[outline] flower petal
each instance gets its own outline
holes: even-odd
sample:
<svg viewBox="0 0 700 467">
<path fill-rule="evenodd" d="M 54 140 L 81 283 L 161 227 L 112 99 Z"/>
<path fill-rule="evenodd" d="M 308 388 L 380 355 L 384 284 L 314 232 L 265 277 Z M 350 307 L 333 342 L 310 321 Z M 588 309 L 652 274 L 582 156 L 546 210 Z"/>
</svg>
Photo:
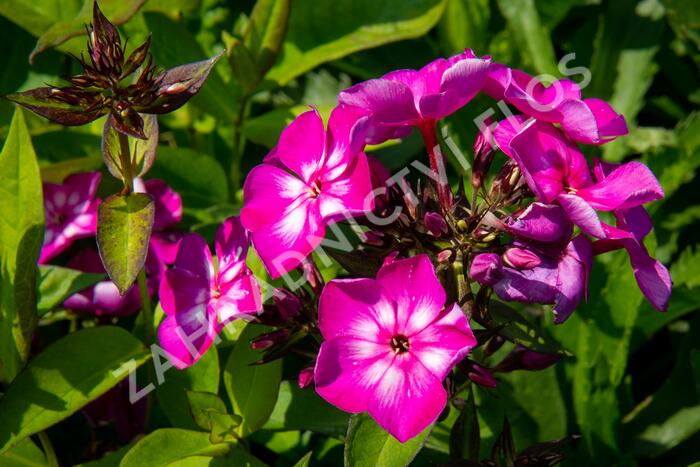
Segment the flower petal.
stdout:
<svg viewBox="0 0 700 467">
<path fill-rule="evenodd" d="M 357 215 L 371 211 L 374 205 L 374 196 L 372 190 L 372 182 L 367 157 L 364 153 L 359 153 L 355 159 L 354 163 L 348 167 L 347 172 L 330 181 L 323 181 L 320 195 L 318 199 L 321 216 L 326 220 L 330 220 L 339 214 Z"/>
<path fill-rule="evenodd" d="M 382 286 L 385 295 L 396 302 L 397 324 L 396 332 L 408 337 L 422 330 L 437 318 L 445 304 L 446 294 L 436 275 L 435 270 L 428 256 L 423 253 L 410 258 L 396 261 L 381 268 L 377 275 L 377 280 Z"/>
<path fill-rule="evenodd" d="M 277 148 L 277 156 L 286 167 L 300 177 L 306 182 L 310 183 L 322 164 L 326 143 L 323 122 L 316 108 L 301 114 L 282 131 Z"/>
<path fill-rule="evenodd" d="M 446 404 L 447 395 L 441 381 L 437 378 L 416 358 L 407 353 L 397 356 L 393 363 L 381 378 L 368 402 L 368 413 L 383 428 L 402 443 L 416 436 L 437 419 Z"/>
<path fill-rule="evenodd" d="M 361 279 L 351 279 L 333 280 L 324 287 L 319 302 L 319 327 L 325 339 L 330 339 L 347 336 L 385 344 L 387 348 L 396 328 L 396 317 L 393 305 L 383 294 L 383 289 L 377 280 L 363 278 Z"/>
<path fill-rule="evenodd" d="M 245 261 L 249 244 L 249 238 L 248 233 L 241 223 L 239 216 L 233 216 L 226 219 L 217 230 L 215 238 L 215 251 L 217 256 L 218 270 L 218 282 L 223 283 L 231 281 L 245 268 Z"/>
<path fill-rule="evenodd" d="M 339 103 L 360 107 L 368 110 L 372 113 L 374 124 L 389 124 L 393 125 L 408 124 L 420 118 L 414 102 L 414 97 L 410 87 L 401 82 L 388 79 L 372 79 L 355 85 L 341 92 L 338 99 Z"/>
<path fill-rule="evenodd" d="M 591 186 L 579 190 L 578 195 L 587 201 L 593 208 L 606 211 L 632 208 L 653 201 L 660 199 L 664 196 L 664 192 L 654 174 L 642 163 L 634 161 L 619 166 L 614 170 L 603 180 Z"/>
<path fill-rule="evenodd" d="M 162 348 L 167 353 L 175 367 L 181 369 L 191 366 L 199 360 L 215 340 L 218 333 L 216 318 L 213 312 L 207 310 L 206 305 L 202 304 L 190 309 L 184 310 L 174 315 L 167 316 L 161 324 L 158 330 L 159 341 Z"/>
<path fill-rule="evenodd" d="M 600 238 L 604 238 L 605 234 L 598 215 L 588 202 L 579 196 L 571 194 L 566 194 L 562 193 L 556 198 L 572 222 L 580 227 L 582 231 L 590 235 Z"/>
<path fill-rule="evenodd" d="M 244 316 L 257 314 L 262 308 L 262 299 L 259 285 L 254 276 L 250 272 L 234 280 L 221 285 L 221 296 L 217 299 L 213 300 L 212 305 L 217 312 L 218 322 L 224 325 L 230 321 Z"/>
<path fill-rule="evenodd" d="M 366 411 L 369 400 L 372 396 L 378 383 L 382 378 L 394 360 L 394 354 L 388 345 L 380 344 L 350 337 L 336 337 L 322 343 L 315 366 L 314 379 L 316 392 L 328 402 L 344 411 L 355 413 Z"/>
<path fill-rule="evenodd" d="M 553 310 L 555 314 L 555 323 L 561 323 L 565 321 L 578 305 L 586 293 L 588 276 L 592 265 L 592 247 L 590 242 L 584 235 L 579 235 L 568 244 L 565 254 L 559 262 L 557 270 L 557 293 Z"/>
</svg>

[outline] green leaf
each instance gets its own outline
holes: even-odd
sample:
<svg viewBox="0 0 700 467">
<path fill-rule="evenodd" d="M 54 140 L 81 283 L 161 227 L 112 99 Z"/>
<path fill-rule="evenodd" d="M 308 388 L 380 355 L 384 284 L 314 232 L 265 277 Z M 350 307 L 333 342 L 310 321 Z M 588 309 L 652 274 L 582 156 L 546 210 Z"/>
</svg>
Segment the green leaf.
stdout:
<svg viewBox="0 0 700 467">
<path fill-rule="evenodd" d="M 372 0 L 340 0 L 333 2 L 298 2 L 292 8 L 286 37 L 280 57 L 267 76 L 271 80 L 281 85 L 323 63 L 341 58 L 352 53 L 397 41 L 422 36 L 436 24 L 443 13 L 446 2 L 442 0 L 414 0 L 410 1 L 390 0 L 379 2 Z"/>
<path fill-rule="evenodd" d="M 211 444 L 208 433 L 174 428 L 163 428 L 150 433 L 136 443 L 123 459 L 119 467 L 139 467 L 143 466 L 156 467 L 165 466 L 182 459 L 193 456 L 201 456 L 208 457 L 225 455 L 229 451 L 230 447 L 228 443 Z"/>
<path fill-rule="evenodd" d="M 291 7 L 291 0 L 257 0 L 244 31 L 244 44 L 251 55 L 256 66 L 259 79 L 262 79 L 269 69 L 273 66 L 282 46 L 286 33 Z"/>
<path fill-rule="evenodd" d="M 231 401 L 235 413 L 243 417 L 243 422 L 237 429 L 237 433 L 242 436 L 246 436 L 263 426 L 270 416 L 277 400 L 282 372 L 282 361 L 278 360 L 260 365 L 253 364 L 261 358 L 260 353 L 250 348 L 251 340 L 266 331 L 266 327 L 248 324 L 241 334 L 230 355 L 225 368 L 223 378 L 227 393 Z"/>
<path fill-rule="evenodd" d="M 229 62 L 235 78 L 247 94 L 251 94 L 255 90 L 261 79 L 253 56 L 244 43 L 244 42 L 233 37 L 227 45 L 229 52 Z"/>
<path fill-rule="evenodd" d="M 228 201 L 229 194 L 228 183 L 225 170 L 213 157 L 188 149 L 180 148 L 159 147 L 158 156 L 150 173 L 152 177 L 167 180 L 169 185 L 182 196 L 185 207 L 210 207 L 214 204 L 220 204 Z"/>
<path fill-rule="evenodd" d="M 151 51 L 157 64 L 165 68 L 171 68 L 186 63 L 201 61 L 208 56 L 194 37 L 181 23 L 176 22 L 161 13 L 143 13 L 148 28 L 152 33 L 152 42 Z M 207 83 L 191 101 L 192 105 L 196 106 L 223 121 L 230 122 L 237 118 L 238 98 L 230 83 L 226 84 L 216 70 L 213 70 L 207 79 Z"/>
<path fill-rule="evenodd" d="M 277 144 L 280 132 L 295 118 L 302 113 L 308 111 L 309 107 L 305 105 L 300 105 L 291 107 L 276 109 L 259 116 L 246 120 L 243 125 L 242 131 L 246 138 L 258 144 L 271 148 Z M 318 109 L 324 115 L 328 115 L 331 107 Z"/>
<path fill-rule="evenodd" d="M 694 246 L 688 246 L 673 264 L 670 270 L 674 285 L 684 285 L 690 288 L 697 287 L 700 283 L 700 250 L 695 248 Z"/>
<path fill-rule="evenodd" d="M 7 450 L 23 439 L 47 428 L 72 414 L 113 387 L 128 375 L 127 369 L 132 370 L 147 361 L 151 354 L 142 343 L 122 328 L 111 326 L 100 326 L 79 331 L 59 339 L 34 358 L 10 386 L 0 402 L 0 425 L 3 429 L 0 433 L 0 452 Z"/>
<path fill-rule="evenodd" d="M 93 0 L 85 0 L 82 8 L 75 18 L 68 21 L 62 21 L 54 23 L 44 32 L 40 36 L 35 47 L 30 56 L 30 64 L 36 56 L 36 55 L 51 47 L 55 47 L 62 44 L 72 37 L 80 35 L 85 33 L 85 25 L 91 23 L 93 10 Z M 114 25 L 119 25 L 128 21 L 139 9 L 146 0 L 100 0 L 100 6 L 103 10 L 103 12 Z"/>
<path fill-rule="evenodd" d="M 311 388 L 300 389 L 296 383 L 288 381 L 283 381 L 280 386 L 277 402 L 268 421 L 263 427 L 264 429 L 285 431 L 292 430 L 311 431 L 331 435 L 343 435 L 347 429 L 349 414 L 341 411 L 332 406 L 325 401 Z"/>
<path fill-rule="evenodd" d="M 30 341 L 38 319 L 36 308 L 36 286 L 37 263 L 44 235 L 44 217 L 42 187 L 37 161 L 22 110 L 16 108 L 0 157 L 0 240 L 0 381 L 10 382 L 17 374 L 28 357 Z"/>
<path fill-rule="evenodd" d="M 43 265 L 39 267 L 39 273 L 37 278 L 38 298 L 37 306 L 39 315 L 42 316 L 47 312 L 60 304 L 73 294 L 93 285 L 107 278 L 105 274 L 93 274 L 58 266 L 48 265 Z"/>
<path fill-rule="evenodd" d="M 44 467 L 48 465 L 44 454 L 29 438 L 25 438 L 12 448 L 0 455 L 0 464 L 4 467 Z"/>
<path fill-rule="evenodd" d="M 42 181 L 52 183 L 60 184 L 65 178 L 74 173 L 98 170 L 102 167 L 102 163 L 98 157 L 87 156 L 48 164 L 42 164 L 40 167 L 41 177 Z"/>
<path fill-rule="evenodd" d="M 700 405 L 684 408 L 673 414 L 660 425 L 650 425 L 640 436 L 637 443 L 638 447 L 636 454 L 646 457 L 654 456 L 662 454 L 675 447 L 694 434 L 700 431 Z"/>
<path fill-rule="evenodd" d="M 248 452 L 240 443 L 231 443 L 229 453 L 220 457 L 215 457 L 193 456 L 178 460 L 168 464 L 169 467 L 267 467 L 267 464 L 261 461 Z"/>
<path fill-rule="evenodd" d="M 294 466 L 295 467 L 309 467 L 311 459 L 313 452 L 309 452 L 301 458 Z"/>
<path fill-rule="evenodd" d="M 143 129 L 146 139 L 128 138 L 131 158 L 131 166 L 135 177 L 140 177 L 147 173 L 153 164 L 158 146 L 159 130 L 157 119 L 155 115 L 149 114 L 141 114 L 143 121 Z M 119 180 L 123 180 L 120 158 L 121 154 L 120 139 L 120 133 L 111 124 L 111 119 L 107 118 L 104 123 L 101 147 L 103 160 L 110 173 Z"/>
<path fill-rule="evenodd" d="M 223 401 L 216 394 L 208 392 L 190 391 L 185 391 L 192 416 L 198 426 L 210 432 L 210 442 L 215 443 L 238 440 L 234 430 L 241 422 L 241 417 L 234 414 L 229 414 Z"/>
<path fill-rule="evenodd" d="M 480 432 L 473 392 L 470 386 L 467 399 L 461 411 L 450 432 L 449 442 L 450 452 L 450 457 L 454 459 L 466 459 L 478 461 L 480 448 Z"/>
<path fill-rule="evenodd" d="M 172 369 L 168 371 L 162 384 L 157 386 L 156 391 L 158 401 L 166 416 L 173 426 L 178 428 L 197 429 L 197 426 L 192 419 L 191 413 L 188 407 L 187 391 L 200 391 L 217 394 L 219 389 L 219 361 L 217 349 L 213 348 L 208 351 L 193 365 L 183 370 Z"/>
<path fill-rule="evenodd" d="M 515 310 L 506 304 L 497 300 L 491 299 L 489 306 L 489 313 L 497 326 L 502 326 L 500 334 L 515 343 L 522 345 L 531 350 L 547 353 L 562 353 L 563 351 L 560 345 L 545 333 L 539 326 L 525 318 Z"/>
<path fill-rule="evenodd" d="M 487 51 L 489 33 L 488 28 L 491 12 L 489 5 L 489 0 L 450 0 L 439 24 L 438 30 L 442 45 L 447 54 L 455 54 L 463 52 L 467 48 L 473 48 L 477 54 Z"/>
<path fill-rule="evenodd" d="M 101 258 L 108 274 L 119 290 L 122 295 L 129 289 L 144 266 L 148 249 L 148 244 L 154 219 L 154 202 L 150 195 L 143 193 L 132 193 L 128 195 L 111 195 L 98 207 L 97 244 Z"/>
<path fill-rule="evenodd" d="M 378 425 L 368 414 L 355 414 L 350 418 L 345 447 L 345 466 L 350 467 L 402 467 L 410 464 L 423 446 L 430 432 L 432 425 L 416 436 L 402 444 Z"/>
<path fill-rule="evenodd" d="M 521 57 L 526 65 L 532 67 L 537 74 L 548 74 L 552 76 L 558 76 L 558 68 L 553 46 L 550 37 L 550 33 L 541 22 L 534 0 L 498 0 L 498 7 L 508 23 L 508 29 L 513 38 L 513 42 L 519 47 Z"/>
</svg>

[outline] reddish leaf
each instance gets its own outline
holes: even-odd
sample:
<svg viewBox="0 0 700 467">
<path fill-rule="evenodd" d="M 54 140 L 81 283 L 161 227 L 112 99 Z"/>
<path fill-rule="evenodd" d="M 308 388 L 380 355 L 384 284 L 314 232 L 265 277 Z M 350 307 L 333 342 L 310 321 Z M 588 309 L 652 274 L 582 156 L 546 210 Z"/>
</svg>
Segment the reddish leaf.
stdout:
<svg viewBox="0 0 700 467">
<path fill-rule="evenodd" d="M 103 103 L 102 96 L 97 92 L 79 90 L 67 88 L 43 87 L 23 92 L 6 95 L 6 98 L 54 122 L 68 126 L 76 126 L 83 125 L 95 120 L 108 112 Z"/>
</svg>

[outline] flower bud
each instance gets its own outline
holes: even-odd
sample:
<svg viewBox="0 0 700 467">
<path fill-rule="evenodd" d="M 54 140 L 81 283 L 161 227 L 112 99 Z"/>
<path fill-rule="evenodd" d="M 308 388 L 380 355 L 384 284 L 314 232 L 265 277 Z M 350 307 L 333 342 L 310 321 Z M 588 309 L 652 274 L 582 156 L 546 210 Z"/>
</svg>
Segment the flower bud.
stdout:
<svg viewBox="0 0 700 467">
<path fill-rule="evenodd" d="M 473 260 L 470 269 L 470 277 L 483 285 L 494 285 L 500 278 L 503 265 L 499 255 L 492 253 L 483 253 L 476 256 Z"/>
<path fill-rule="evenodd" d="M 439 237 L 443 234 L 448 233 L 448 226 L 444 218 L 439 214 L 435 212 L 427 212 L 424 216 L 424 224 L 428 231 L 430 231 L 435 237 Z"/>
<path fill-rule="evenodd" d="M 526 249 L 517 247 L 512 247 L 507 249 L 503 255 L 503 261 L 510 266 L 517 269 L 531 269 L 540 265 L 542 261 L 538 254 Z"/>
<path fill-rule="evenodd" d="M 497 381 L 488 369 L 468 359 L 466 359 L 457 365 L 460 371 L 461 371 L 474 383 L 484 387 L 494 389 L 497 385 Z"/>
<path fill-rule="evenodd" d="M 314 371 L 313 367 L 306 367 L 299 372 L 298 379 L 298 387 L 302 389 L 309 386 L 314 380 Z"/>
<path fill-rule="evenodd" d="M 495 198 L 502 195 L 510 195 L 518 181 L 520 176 L 520 171 L 516 163 L 509 159 L 503 166 L 498 175 L 494 178 L 491 189 L 491 197 Z"/>
<path fill-rule="evenodd" d="M 290 336 L 289 330 L 285 329 L 281 329 L 268 333 L 263 334 L 252 340 L 250 345 L 251 349 L 256 350 L 265 350 L 282 343 Z"/>
<path fill-rule="evenodd" d="M 452 256 L 453 253 L 452 250 L 446 249 L 447 250 L 443 250 L 439 253 L 438 254 L 437 258 L 439 263 L 444 264 L 448 262 Z"/>
<path fill-rule="evenodd" d="M 399 255 L 399 251 L 393 251 L 386 256 L 383 262 L 382 267 L 392 264 L 398 257 Z"/>
<path fill-rule="evenodd" d="M 286 321 L 293 321 L 300 313 L 302 305 L 298 297 L 288 290 L 286 289 L 279 288 L 274 290 L 273 295 L 273 300 L 282 318 Z"/>
<path fill-rule="evenodd" d="M 476 191 L 481 187 L 486 174 L 491 166 L 495 153 L 495 149 L 492 143 L 493 138 L 492 131 L 492 118 L 487 118 L 484 122 L 485 126 L 481 130 L 477 136 L 473 147 L 474 153 L 474 163 L 472 173 L 472 185 Z"/>
<path fill-rule="evenodd" d="M 545 369 L 561 360 L 561 355 L 557 354 L 550 354 L 535 352 L 528 349 L 523 346 L 519 345 L 509 354 L 495 367 L 494 371 L 505 372 L 509 372 L 517 370 L 523 370 L 536 371 Z"/>
</svg>

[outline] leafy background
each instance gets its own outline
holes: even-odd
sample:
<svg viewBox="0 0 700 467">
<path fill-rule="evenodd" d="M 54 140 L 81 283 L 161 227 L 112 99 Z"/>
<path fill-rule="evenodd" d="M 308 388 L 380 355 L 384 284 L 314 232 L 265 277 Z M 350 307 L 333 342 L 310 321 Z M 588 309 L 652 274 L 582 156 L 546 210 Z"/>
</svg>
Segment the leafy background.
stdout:
<svg viewBox="0 0 700 467">
<path fill-rule="evenodd" d="M 656 171 L 667 197 L 651 206 L 655 227 L 650 247 L 670 268 L 676 286 L 667 314 L 656 313 L 641 297 L 623 252 L 599 259 L 590 282 L 589 300 L 563 325 L 555 327 L 547 317 L 532 325 L 572 355 L 545 371 L 502 374 L 495 390 L 475 389 L 474 398 L 480 435 L 479 458 L 487 458 L 507 414 L 518 452 L 533 444 L 579 433 L 583 437 L 568 447 L 566 464 L 685 465 L 699 460 L 700 426 L 700 256 L 697 233 L 700 222 L 700 193 L 696 179 L 700 158 L 700 3 L 693 0 L 377 0 L 294 1 L 282 50 L 272 66 L 259 52 L 264 49 L 248 40 L 252 58 L 235 47 L 250 23 L 267 31 L 284 2 L 261 0 L 256 17 L 252 1 L 192 0 L 102 0 L 101 7 L 135 46 L 153 32 L 152 55 L 162 68 L 202 59 L 229 47 L 228 62 L 220 61 L 199 95 L 178 112 L 160 118 L 161 135 L 157 158 L 149 177 L 162 178 L 184 197 L 184 227 L 211 239 L 218 223 L 241 207 L 241 180 L 274 143 L 285 124 L 312 103 L 327 115 L 342 87 L 399 68 L 415 67 L 469 47 L 498 61 L 538 74 L 562 75 L 556 60 L 575 52 L 568 72 L 581 79 L 574 66 L 590 69 L 592 79 L 583 94 L 608 100 L 627 117 L 631 135 L 594 151 L 613 161 L 640 159 Z M 460 433 L 449 433 L 460 413 L 453 409 L 426 439 L 400 447 L 363 417 L 354 417 L 344 449 L 349 417 L 323 403 L 312 390 L 298 390 L 295 379 L 302 363 L 293 359 L 261 366 L 247 365 L 257 357 L 246 343 L 260 331 L 251 328 L 228 330 L 220 346 L 184 373 L 171 370 L 154 394 L 146 437 L 121 447 L 108 427 L 91 432 L 78 409 L 125 378 L 110 372 L 132 358 L 143 387 L 153 373 L 151 356 L 140 339 L 143 326 L 137 319 L 122 319 L 110 326 L 93 327 L 88 319 L 75 323 L 58 306 L 66 296 L 102 278 L 56 267 L 35 268 L 43 221 L 38 180 L 59 182 L 69 173 L 102 168 L 99 146 L 102 122 L 68 130 L 31 115 L 15 114 L 12 104 L 0 100 L 0 138 L 5 144 L 0 161 L 0 307 L 0 349 L 5 365 L 0 410 L 0 465 L 47 465 L 37 433 L 47 430 L 63 466 L 92 461 L 89 465 L 307 465 L 377 465 L 403 465 L 425 441 L 414 465 L 445 462 L 460 449 Z M 78 54 L 84 45 L 83 24 L 89 22 L 90 2 L 78 0 L 0 0 L 0 94 L 30 89 L 77 72 L 77 64 L 65 52 Z M 238 444 L 216 439 L 190 417 L 189 405 L 220 406 L 242 417 Z M 493 104 L 479 98 L 445 122 L 445 132 L 466 152 L 475 134 L 473 118 Z M 392 170 L 422 156 L 422 147 L 415 135 L 400 144 L 373 151 Z M 16 377 L 38 317 L 40 342 L 54 344 L 32 354 L 28 368 Z M 218 394 L 222 399 L 201 401 L 184 390 Z M 101 194 L 115 192 L 117 184 L 105 174 Z M 324 271 L 331 278 L 340 268 Z"/>
</svg>

